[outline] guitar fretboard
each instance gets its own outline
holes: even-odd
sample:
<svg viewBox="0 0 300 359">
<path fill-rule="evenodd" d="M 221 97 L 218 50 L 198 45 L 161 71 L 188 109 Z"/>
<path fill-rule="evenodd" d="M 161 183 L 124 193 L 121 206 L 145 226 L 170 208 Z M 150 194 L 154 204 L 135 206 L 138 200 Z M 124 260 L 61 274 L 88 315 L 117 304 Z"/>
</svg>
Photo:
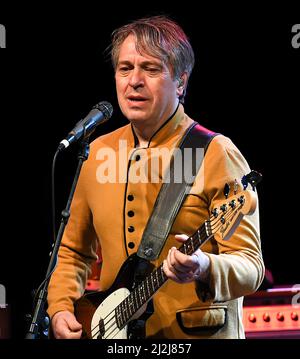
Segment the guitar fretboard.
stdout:
<svg viewBox="0 0 300 359">
<path fill-rule="evenodd" d="M 158 267 L 139 284 L 115 309 L 115 315 L 118 327 L 121 329 L 125 326 L 134 315 L 155 293 L 168 279 L 164 273 L 162 264 Z M 192 236 L 188 238 L 184 244 L 177 249 L 181 252 L 188 255 L 192 255 L 203 243 L 213 235 L 211 228 L 211 221 L 207 220 L 202 225 Z"/>
</svg>

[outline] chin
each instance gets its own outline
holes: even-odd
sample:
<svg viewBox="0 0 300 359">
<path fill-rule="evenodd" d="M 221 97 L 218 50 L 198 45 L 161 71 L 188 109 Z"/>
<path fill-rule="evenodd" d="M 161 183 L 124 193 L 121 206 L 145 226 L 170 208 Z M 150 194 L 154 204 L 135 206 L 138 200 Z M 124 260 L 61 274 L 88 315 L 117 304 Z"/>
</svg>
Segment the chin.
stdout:
<svg viewBox="0 0 300 359">
<path fill-rule="evenodd" d="M 146 118 L 145 113 L 144 113 L 140 111 L 133 111 L 132 110 L 125 112 L 125 114 L 126 118 L 130 121 L 134 121 L 139 122 L 145 121 Z"/>
<path fill-rule="evenodd" d="M 146 117 L 136 116 L 131 116 L 126 118 L 128 119 L 128 120 L 133 123 L 142 123 L 148 120 L 144 118 Z"/>
</svg>

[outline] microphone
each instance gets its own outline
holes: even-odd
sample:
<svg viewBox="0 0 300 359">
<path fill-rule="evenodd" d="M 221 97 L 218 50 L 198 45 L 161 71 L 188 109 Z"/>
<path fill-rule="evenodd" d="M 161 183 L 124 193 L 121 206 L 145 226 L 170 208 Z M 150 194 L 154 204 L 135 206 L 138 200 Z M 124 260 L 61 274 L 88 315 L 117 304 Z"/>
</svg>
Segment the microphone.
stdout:
<svg viewBox="0 0 300 359">
<path fill-rule="evenodd" d="M 86 117 L 78 122 L 75 126 L 72 131 L 68 133 L 67 137 L 61 141 L 58 147 L 58 151 L 61 151 L 66 148 L 71 144 L 82 138 L 84 139 L 90 136 L 93 132 L 97 126 L 105 122 L 112 116 L 113 110 L 112 106 L 109 102 L 103 101 L 95 105 Z"/>
</svg>

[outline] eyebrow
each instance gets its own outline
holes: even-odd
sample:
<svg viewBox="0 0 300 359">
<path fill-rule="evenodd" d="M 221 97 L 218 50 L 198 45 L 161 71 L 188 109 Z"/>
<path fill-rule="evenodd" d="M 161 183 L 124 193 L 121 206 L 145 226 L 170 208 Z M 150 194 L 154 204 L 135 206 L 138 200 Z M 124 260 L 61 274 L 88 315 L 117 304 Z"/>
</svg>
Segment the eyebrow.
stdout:
<svg viewBox="0 0 300 359">
<path fill-rule="evenodd" d="M 149 61 L 144 61 L 142 62 L 138 65 L 143 67 L 148 66 L 157 66 L 161 68 L 163 67 L 163 64 L 161 62 Z M 132 65 L 132 62 L 131 62 L 127 60 L 122 60 L 124 61 L 119 61 L 117 65 L 117 66 L 122 65 Z"/>
</svg>

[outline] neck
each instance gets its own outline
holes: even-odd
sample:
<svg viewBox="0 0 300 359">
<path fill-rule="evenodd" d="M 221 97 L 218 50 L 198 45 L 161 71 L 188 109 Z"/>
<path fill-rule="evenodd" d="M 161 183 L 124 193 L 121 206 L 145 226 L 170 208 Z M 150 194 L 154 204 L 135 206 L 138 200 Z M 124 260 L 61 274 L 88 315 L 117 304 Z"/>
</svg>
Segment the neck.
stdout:
<svg viewBox="0 0 300 359">
<path fill-rule="evenodd" d="M 144 125 L 139 123 L 139 124 L 132 123 L 133 128 L 138 141 L 138 143 L 137 147 L 147 147 L 149 142 L 151 138 L 154 134 L 159 128 L 162 124 L 157 124 L 157 126 L 154 126 L 150 124 L 150 126 Z"/>
<path fill-rule="evenodd" d="M 138 121 L 137 122 L 131 121 L 133 129 L 138 141 L 137 147 L 148 147 L 149 142 L 156 132 L 167 122 L 174 116 L 178 108 L 179 103 L 177 105 L 173 112 L 166 119 L 162 119 L 158 122 L 153 124 L 153 122 L 143 122 L 145 123 Z"/>
</svg>

